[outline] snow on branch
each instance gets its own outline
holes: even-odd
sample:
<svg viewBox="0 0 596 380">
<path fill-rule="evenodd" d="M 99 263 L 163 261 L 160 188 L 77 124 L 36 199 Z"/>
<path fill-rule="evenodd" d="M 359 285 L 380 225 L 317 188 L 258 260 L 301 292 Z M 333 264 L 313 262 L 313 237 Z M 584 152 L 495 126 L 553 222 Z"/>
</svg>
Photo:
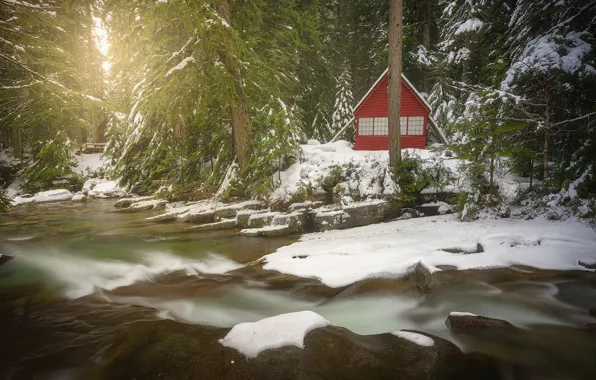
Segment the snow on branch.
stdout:
<svg viewBox="0 0 596 380">
<path fill-rule="evenodd" d="M 186 67 L 187 64 L 193 62 L 195 62 L 195 59 L 191 56 L 186 58 L 182 61 L 176 66 L 172 68 L 166 73 L 166 77 L 168 77 L 173 73 L 176 71 L 181 70 Z"/>
</svg>

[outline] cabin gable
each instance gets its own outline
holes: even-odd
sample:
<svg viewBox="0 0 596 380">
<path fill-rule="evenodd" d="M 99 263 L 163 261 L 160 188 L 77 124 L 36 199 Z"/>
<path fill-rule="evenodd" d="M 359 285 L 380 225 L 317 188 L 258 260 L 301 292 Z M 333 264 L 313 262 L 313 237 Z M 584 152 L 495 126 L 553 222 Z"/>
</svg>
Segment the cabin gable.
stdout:
<svg viewBox="0 0 596 380">
<path fill-rule="evenodd" d="M 354 149 L 359 150 L 388 150 L 387 126 L 388 108 L 388 97 L 387 93 L 388 79 L 387 71 L 385 72 L 358 104 L 355 109 L 354 114 L 356 125 L 356 143 Z M 400 138 L 401 148 L 415 148 L 424 149 L 426 146 L 427 128 L 429 124 L 430 108 L 421 96 L 404 76 L 401 86 L 401 115 L 403 124 Z M 361 119 L 365 124 L 361 131 Z M 373 125 L 371 134 L 371 122 Z"/>
</svg>

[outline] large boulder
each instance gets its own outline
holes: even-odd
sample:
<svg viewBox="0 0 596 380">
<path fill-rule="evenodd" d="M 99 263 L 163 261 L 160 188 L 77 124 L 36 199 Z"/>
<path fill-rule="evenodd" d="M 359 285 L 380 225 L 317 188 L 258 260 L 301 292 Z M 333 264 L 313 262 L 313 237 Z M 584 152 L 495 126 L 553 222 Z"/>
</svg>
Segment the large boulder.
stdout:
<svg viewBox="0 0 596 380">
<path fill-rule="evenodd" d="M 236 214 L 236 218 L 238 222 L 238 226 L 242 228 L 248 228 L 249 226 L 249 221 L 250 217 L 254 214 L 262 214 L 268 212 L 264 210 L 241 210 Z"/>
<path fill-rule="evenodd" d="M 132 379 L 155 380 L 173 379 L 180 380 L 214 379 L 237 380 L 259 379 L 266 380 L 299 379 L 302 350 L 296 347 L 284 347 L 273 350 L 266 350 L 253 359 L 249 359 L 236 350 L 221 345 L 218 341 L 228 333 L 229 329 L 186 324 L 168 321 L 142 322 L 133 324 L 120 334 L 98 359 L 99 363 L 95 371 L 87 378 L 111 380 L 128 380 Z"/>
<path fill-rule="evenodd" d="M 191 210 L 180 219 L 183 221 L 189 223 L 201 224 L 206 223 L 213 223 L 215 219 L 213 210 L 201 210 L 197 211 L 195 210 Z"/>
<path fill-rule="evenodd" d="M 218 221 L 224 219 L 235 218 L 238 212 L 245 210 L 260 210 L 266 207 L 262 202 L 256 201 L 247 201 L 245 202 L 230 204 L 216 208 L 214 212 L 215 220 Z"/>
<path fill-rule="evenodd" d="M 317 231 L 324 231 L 337 229 L 346 228 L 347 220 L 350 216 L 342 210 L 332 210 L 326 211 L 316 212 L 313 219 L 314 221 L 314 226 Z"/>
<path fill-rule="evenodd" d="M 247 227 L 252 228 L 261 228 L 271 224 L 274 217 L 281 214 L 280 212 L 268 212 L 255 214 L 250 215 L 248 220 Z"/>
<path fill-rule="evenodd" d="M 313 330 L 306 335 L 304 343 L 304 363 L 305 379 L 314 380 L 360 380 L 367 379 L 384 380 L 416 380 L 482 378 L 487 377 L 466 377 L 462 374 L 465 369 L 466 357 L 454 344 L 444 339 L 420 332 L 403 331 L 392 334 L 387 333 L 376 335 L 362 336 L 340 327 L 330 326 Z"/>
<path fill-rule="evenodd" d="M 340 209 L 317 210 L 314 215 L 314 226 L 316 230 L 321 231 L 350 228 L 372 224 L 379 223 L 385 219 L 390 208 L 390 204 L 385 201 L 374 201 L 374 202 L 354 204 L 354 205 L 345 206 Z"/>
<path fill-rule="evenodd" d="M 307 216 L 306 212 L 296 211 L 295 212 L 286 214 L 277 215 L 272 219 L 271 224 L 273 226 L 285 226 L 289 227 L 293 231 L 297 232 L 303 230 L 303 228 L 306 223 Z"/>
</svg>

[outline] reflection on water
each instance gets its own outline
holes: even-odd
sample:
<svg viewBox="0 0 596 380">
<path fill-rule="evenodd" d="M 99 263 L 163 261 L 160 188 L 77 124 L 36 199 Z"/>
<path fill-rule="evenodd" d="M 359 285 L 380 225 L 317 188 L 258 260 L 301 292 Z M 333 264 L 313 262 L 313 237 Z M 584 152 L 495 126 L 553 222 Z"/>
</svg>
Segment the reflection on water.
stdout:
<svg viewBox="0 0 596 380">
<path fill-rule="evenodd" d="M 217 233 L 185 233 L 183 223 L 144 225 L 137 220 L 153 213 L 133 214 L 117 213 L 109 201 L 83 205 L 57 204 L 23 208 L 7 216 L 0 216 L 0 253 L 15 255 L 14 259 L 0 266 L 0 329 L 8 341 L 16 342 L 11 351 L 0 351 L 4 355 L 18 359 L 34 352 L 43 357 L 52 357 L 45 350 L 63 341 L 63 360 L 76 362 L 82 353 L 73 353 L 68 347 L 87 347 L 88 358 L 125 325 L 148 319 L 172 319 L 188 323 L 226 327 L 283 313 L 310 309 L 322 315 L 335 325 L 346 327 L 359 334 L 371 334 L 406 329 L 418 329 L 451 339 L 444 322 L 450 311 L 464 311 L 507 320 L 516 325 L 531 328 L 543 324 L 580 327 L 592 321 L 586 310 L 596 305 L 596 288 L 578 281 L 552 282 L 514 282 L 498 284 L 471 283 L 445 287 L 425 296 L 414 290 L 401 294 L 387 293 L 387 289 L 346 297 L 302 296 L 288 287 L 283 291 L 269 284 L 266 277 L 252 276 L 236 270 L 283 245 L 291 243 L 295 238 L 266 239 L 238 237 L 229 231 Z M 25 322 L 30 330 L 12 328 Z"/>
</svg>

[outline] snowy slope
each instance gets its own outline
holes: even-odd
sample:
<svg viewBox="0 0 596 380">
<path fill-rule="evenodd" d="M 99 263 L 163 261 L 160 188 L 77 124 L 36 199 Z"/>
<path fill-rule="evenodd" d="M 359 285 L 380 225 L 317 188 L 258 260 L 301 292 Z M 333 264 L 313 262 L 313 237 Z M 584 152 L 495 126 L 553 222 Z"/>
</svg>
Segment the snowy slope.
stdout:
<svg viewBox="0 0 596 380">
<path fill-rule="evenodd" d="M 286 200 L 302 188 L 311 185 L 315 193 L 323 193 L 322 184 L 323 180 L 331 175 L 334 167 L 345 165 L 352 165 L 354 174 L 347 183 L 341 184 L 346 188 L 355 189 L 361 198 L 375 198 L 392 193 L 394 186 L 387 171 L 388 151 L 357 151 L 352 149 L 352 145 L 346 141 L 337 141 L 332 143 L 313 145 L 302 145 L 298 161 L 286 170 L 275 176 L 280 182 L 270 198 L 274 201 Z M 439 154 L 429 150 L 411 149 L 404 149 L 402 154 L 409 154 L 413 156 L 417 156 L 423 160 L 428 161 L 438 158 Z M 444 163 L 446 167 L 455 173 L 460 160 L 445 159 Z"/>
</svg>

